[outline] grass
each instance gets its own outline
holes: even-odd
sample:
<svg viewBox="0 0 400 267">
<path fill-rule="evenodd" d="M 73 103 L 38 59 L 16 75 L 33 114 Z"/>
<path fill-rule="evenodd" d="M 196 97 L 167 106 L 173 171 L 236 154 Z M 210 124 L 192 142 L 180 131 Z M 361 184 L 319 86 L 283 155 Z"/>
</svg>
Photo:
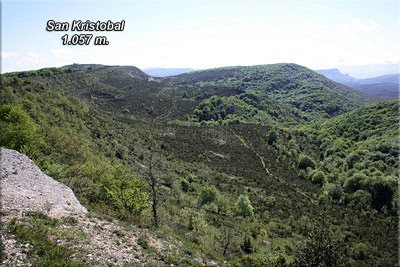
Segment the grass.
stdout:
<svg viewBox="0 0 400 267">
<path fill-rule="evenodd" d="M 49 231 L 58 225 L 59 221 L 48 217 L 45 215 L 38 213 L 28 213 L 29 221 L 27 224 L 18 222 L 15 218 L 8 224 L 8 229 L 10 233 L 14 235 L 19 242 L 24 243 L 28 243 L 31 245 L 27 253 L 28 258 L 32 259 L 33 266 L 85 266 L 87 265 L 71 259 L 72 251 L 66 247 L 58 245 L 55 241 L 51 240 L 48 236 Z"/>
<path fill-rule="evenodd" d="M 119 230 L 114 231 L 115 235 L 119 237 L 124 237 L 126 235 L 125 231 L 119 229 Z"/>
<path fill-rule="evenodd" d="M 147 239 L 144 237 L 140 237 L 138 240 L 138 244 L 144 249 L 148 249 L 149 247 Z"/>
</svg>

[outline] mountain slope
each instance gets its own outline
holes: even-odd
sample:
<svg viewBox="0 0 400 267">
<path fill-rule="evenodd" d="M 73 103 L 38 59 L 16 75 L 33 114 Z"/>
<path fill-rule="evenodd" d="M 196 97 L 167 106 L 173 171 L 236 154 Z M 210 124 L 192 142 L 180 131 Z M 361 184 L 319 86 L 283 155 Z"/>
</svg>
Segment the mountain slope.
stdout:
<svg viewBox="0 0 400 267">
<path fill-rule="evenodd" d="M 334 118 L 323 123 L 320 127 L 331 133 L 340 136 L 351 138 L 354 140 L 365 140 L 372 137 L 386 138 L 391 137 L 391 139 L 395 138 L 397 134 L 399 119 L 398 115 L 399 109 L 399 101 L 382 101 L 382 102 L 371 104 Z"/>
<path fill-rule="evenodd" d="M 0 91 L 0 127 L 2 132 L 0 144 L 30 154 L 36 163 L 49 175 L 72 188 L 79 200 L 89 211 L 105 217 L 124 221 L 128 226 L 156 232 L 160 236 L 179 240 L 182 253 L 175 255 L 164 255 L 161 251 L 160 262 L 182 266 L 193 265 L 195 261 L 232 265 L 249 266 L 262 262 L 276 267 L 279 263 L 292 264 L 305 244 L 319 245 L 309 236 L 322 228 L 329 232 L 321 236 L 329 245 L 340 244 L 341 254 L 334 257 L 343 259 L 347 265 L 395 265 L 397 261 L 397 237 L 396 196 L 392 194 L 396 189 L 392 175 L 396 165 L 396 146 L 388 144 L 389 149 L 372 147 L 366 152 L 357 150 L 362 144 L 350 137 L 334 133 L 329 122 L 337 117 L 306 125 L 295 119 L 290 127 L 273 118 L 274 110 L 279 114 L 291 116 L 282 102 L 278 102 L 273 94 L 259 90 L 243 90 L 223 85 L 178 84 L 170 78 L 151 81 L 143 77 L 129 77 L 124 70 L 117 74 L 118 67 L 107 67 L 98 69 L 83 69 L 42 70 L 33 75 L 17 73 L 2 76 L 4 90 Z M 196 115 L 209 110 L 211 116 L 220 115 L 233 104 L 237 110 L 236 115 L 244 119 L 237 124 L 212 123 L 202 126 L 170 123 L 172 119 Z M 154 190 L 157 197 L 158 226 L 154 224 L 152 204 Z M 279 72 L 265 80 L 253 79 L 255 84 L 282 80 Z M 255 121 L 254 109 L 270 116 L 268 120 Z M 304 73 L 300 67 L 300 73 L 291 73 L 299 78 L 287 81 L 293 83 L 305 75 L 316 78 L 315 73 Z M 368 141 L 378 138 L 381 132 L 366 132 Z M 380 110 L 390 118 L 394 115 L 385 105 Z M 362 179 L 363 183 L 351 187 L 349 181 Z M 351 124 L 353 119 L 349 118 L 338 124 Z M 153 190 L 151 185 L 151 176 L 157 180 Z M 373 119 L 375 109 L 366 109 Z M 317 88 L 323 82 L 333 82 L 317 79 Z M 388 119 L 382 123 L 394 123 L 394 119 Z M 310 256 L 320 257 L 319 250 Z M 201 113 L 193 112 L 201 107 Z"/>
<path fill-rule="evenodd" d="M 399 196 L 397 190 L 397 182 L 399 163 L 398 159 L 400 148 L 398 141 L 398 127 L 400 120 L 398 115 L 400 101 L 384 101 L 365 106 L 350 112 L 325 121 L 319 122 L 306 129 L 307 136 L 317 142 L 321 163 L 325 172 L 333 174 L 324 186 L 328 190 L 332 189 L 329 183 L 342 186 L 344 192 L 368 196 L 367 203 L 377 209 L 388 209 L 395 206 Z"/>
<path fill-rule="evenodd" d="M 399 99 L 400 82 L 399 81 L 400 74 L 388 74 L 390 75 L 385 75 L 366 79 L 362 79 L 358 80 L 354 85 L 348 85 L 358 90 L 379 100 Z"/>
<path fill-rule="evenodd" d="M 242 91 L 253 90 L 266 93 L 282 103 L 287 104 L 304 112 L 314 119 L 333 116 L 348 111 L 369 101 L 368 97 L 348 87 L 338 84 L 311 70 L 296 64 L 274 64 L 270 65 L 264 65 L 244 67 L 230 67 L 213 69 L 201 71 L 197 71 L 172 77 L 166 80 L 173 84 L 184 85 L 188 84 L 202 86 L 221 86 L 235 88 Z"/>
<path fill-rule="evenodd" d="M 290 125 L 299 122 L 304 122 L 308 119 L 306 114 L 297 109 L 281 103 L 274 98 L 266 95 L 265 93 L 259 92 L 254 95 L 250 92 L 246 95 L 240 90 L 229 87 L 201 86 L 170 84 L 161 79 L 152 78 L 134 67 L 129 67 L 94 65 L 79 65 L 75 64 L 51 71 L 55 75 L 44 75 L 45 70 L 27 73 L 9 74 L 11 76 L 28 77 L 36 82 L 42 82 L 56 90 L 63 88 L 68 88 L 68 94 L 82 98 L 104 110 L 115 113 L 122 113 L 136 119 L 166 122 L 175 120 L 188 121 L 186 116 L 194 114 L 197 108 L 214 96 L 227 100 L 229 107 L 236 107 L 227 119 L 237 121 L 259 123 L 281 123 Z"/>
<path fill-rule="evenodd" d="M 398 83 L 378 83 L 374 84 L 356 84 L 348 85 L 355 89 L 360 91 L 379 101 L 380 100 L 386 100 L 399 99 L 399 92 L 400 84 Z"/>
</svg>

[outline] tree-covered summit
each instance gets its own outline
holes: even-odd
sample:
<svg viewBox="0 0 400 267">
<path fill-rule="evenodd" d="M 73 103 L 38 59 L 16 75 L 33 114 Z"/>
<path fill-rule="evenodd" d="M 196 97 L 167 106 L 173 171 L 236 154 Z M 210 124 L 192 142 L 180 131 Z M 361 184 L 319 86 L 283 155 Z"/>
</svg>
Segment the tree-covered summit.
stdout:
<svg viewBox="0 0 400 267">
<path fill-rule="evenodd" d="M 189 84 L 203 86 L 220 86 L 236 88 L 241 91 L 252 90 L 263 92 L 275 98 L 282 103 L 288 104 L 308 114 L 314 119 L 319 118 L 329 117 L 346 112 L 369 101 L 369 98 L 353 89 L 334 82 L 315 72 L 305 67 L 295 64 L 279 63 L 281 64 L 227 67 L 198 71 L 183 74 L 166 79 L 173 84 Z"/>
</svg>

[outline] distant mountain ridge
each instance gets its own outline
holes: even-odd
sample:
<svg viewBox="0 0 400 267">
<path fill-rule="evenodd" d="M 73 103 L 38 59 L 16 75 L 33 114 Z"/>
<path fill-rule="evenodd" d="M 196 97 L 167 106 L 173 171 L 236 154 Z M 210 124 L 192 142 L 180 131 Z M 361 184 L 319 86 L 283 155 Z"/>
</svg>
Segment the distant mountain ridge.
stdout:
<svg viewBox="0 0 400 267">
<path fill-rule="evenodd" d="M 358 79 L 353 77 L 348 74 L 343 74 L 337 69 L 326 69 L 324 70 L 317 70 L 315 71 L 334 81 L 345 85 L 355 89 L 368 95 L 378 100 L 386 100 L 397 99 L 399 95 L 399 84 L 400 74 L 389 74 L 370 78 L 362 79 Z"/>
<path fill-rule="evenodd" d="M 148 69 L 143 69 L 143 73 L 144 72 L 149 75 L 155 77 L 164 77 L 177 75 L 189 72 L 194 71 L 194 69 L 188 68 L 146 68 Z"/>
<path fill-rule="evenodd" d="M 349 74 L 345 74 L 341 73 L 339 69 L 325 69 L 315 71 L 334 81 L 339 83 L 346 84 L 352 83 L 357 81 L 357 78 L 351 77 Z"/>
<path fill-rule="evenodd" d="M 384 75 L 371 78 L 362 79 L 358 80 L 358 83 L 365 84 L 384 83 L 399 83 L 400 75 L 400 74 L 387 74 L 389 75 Z"/>
<path fill-rule="evenodd" d="M 375 64 L 360 65 L 356 66 L 339 66 L 340 70 L 344 73 L 348 73 L 350 76 L 355 77 L 359 79 L 363 79 L 381 76 L 384 75 L 395 73 L 399 73 L 400 71 L 399 66 L 399 62 L 395 63 Z"/>
</svg>

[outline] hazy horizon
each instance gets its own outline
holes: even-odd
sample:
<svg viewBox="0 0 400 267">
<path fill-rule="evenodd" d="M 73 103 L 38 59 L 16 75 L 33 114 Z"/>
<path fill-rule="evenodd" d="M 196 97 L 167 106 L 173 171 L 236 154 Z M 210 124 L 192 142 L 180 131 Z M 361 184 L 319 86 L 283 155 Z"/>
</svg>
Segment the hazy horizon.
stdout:
<svg viewBox="0 0 400 267">
<path fill-rule="evenodd" d="M 309 68 L 315 71 L 319 70 L 332 69 L 337 69 L 343 74 L 347 74 L 358 79 L 371 78 L 391 74 L 396 74 L 400 73 L 399 64 L 377 64 L 375 65 L 369 65 L 347 66 L 340 66 L 329 68 L 319 69 L 315 69 Z M 246 66 L 255 66 L 253 65 L 237 65 L 222 66 L 206 68 L 193 68 L 185 66 L 167 67 L 148 67 L 142 68 L 133 64 L 113 64 L 91 63 L 86 63 L 72 62 L 68 64 L 57 66 L 43 66 L 39 68 L 25 69 L 18 70 L 5 72 L 4 71 L 0 72 L 3 74 L 6 73 L 22 71 L 28 71 L 35 70 L 43 68 L 62 67 L 67 65 L 78 64 L 108 65 L 113 66 L 132 66 L 136 67 L 145 72 L 151 70 L 161 70 L 184 69 L 190 69 L 193 71 L 203 70 L 207 69 L 223 67 Z M 267 65 L 271 64 L 288 63 L 286 62 L 275 62 L 277 63 L 259 64 L 256 65 Z M 296 65 L 298 63 L 292 62 Z M 304 67 L 310 68 L 306 66 Z"/>
</svg>

